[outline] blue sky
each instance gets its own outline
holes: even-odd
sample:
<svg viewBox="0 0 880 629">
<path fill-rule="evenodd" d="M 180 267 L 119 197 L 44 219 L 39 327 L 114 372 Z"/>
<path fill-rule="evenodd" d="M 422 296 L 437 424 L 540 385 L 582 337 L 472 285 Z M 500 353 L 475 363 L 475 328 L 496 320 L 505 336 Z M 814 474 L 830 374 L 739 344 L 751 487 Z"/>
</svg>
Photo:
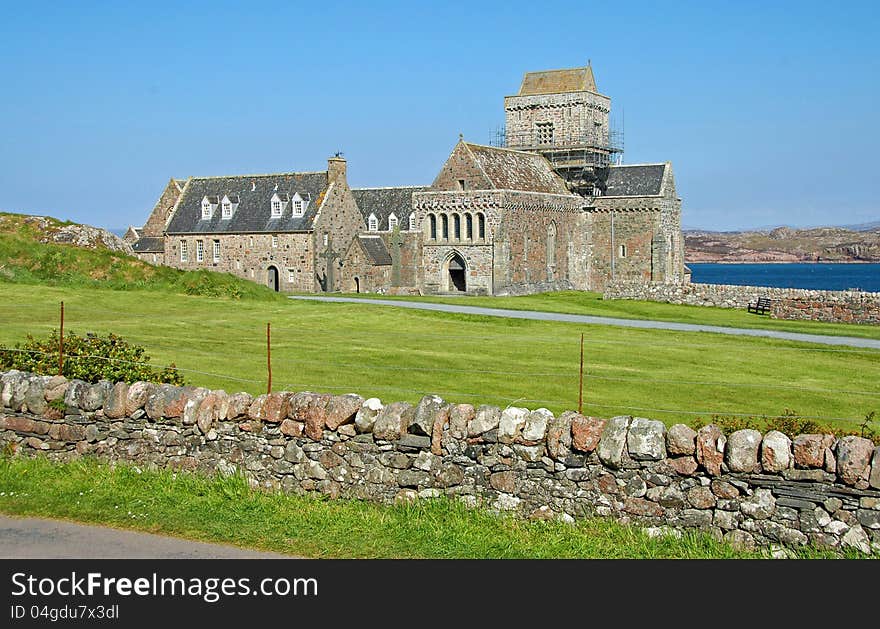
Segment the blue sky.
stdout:
<svg viewBox="0 0 880 629">
<path fill-rule="evenodd" d="M 510 1 L 505 2 L 233 3 L 3 2 L 0 38 L 0 209 L 50 215 L 112 228 L 143 223 L 169 177 L 323 169 L 332 152 L 345 152 L 351 186 L 430 184 L 461 132 L 468 140 L 485 143 L 503 119 L 503 96 L 517 91 L 524 71 L 579 66 L 591 58 L 599 90 L 612 98 L 614 117 L 625 122 L 625 162 L 673 161 L 686 227 L 729 229 L 758 226 L 844 224 L 880 220 L 880 204 L 877 200 L 880 84 L 880 4 L 873 2 L 589 2 L 554 4 Z"/>
</svg>

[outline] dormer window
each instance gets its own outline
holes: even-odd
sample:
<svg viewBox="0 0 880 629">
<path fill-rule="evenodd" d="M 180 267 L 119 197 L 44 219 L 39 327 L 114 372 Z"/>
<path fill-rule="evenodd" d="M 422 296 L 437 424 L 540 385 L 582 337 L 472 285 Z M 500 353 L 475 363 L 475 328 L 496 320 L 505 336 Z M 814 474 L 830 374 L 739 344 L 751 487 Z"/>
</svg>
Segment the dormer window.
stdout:
<svg viewBox="0 0 880 629">
<path fill-rule="evenodd" d="M 374 213 L 369 215 L 368 222 L 368 227 L 369 231 L 378 231 L 378 220 Z"/>
<path fill-rule="evenodd" d="M 299 195 L 301 194 L 297 192 L 293 194 L 292 200 L 293 216 L 300 217 L 304 215 L 306 209 L 307 209 L 310 198 L 310 194 L 306 193 L 305 196 Z"/>
<path fill-rule="evenodd" d="M 270 202 L 271 212 L 271 218 L 281 218 L 286 207 L 290 200 L 289 194 L 275 192 L 272 197 Z"/>
<path fill-rule="evenodd" d="M 213 212 L 217 205 L 218 201 L 217 197 L 205 196 L 202 201 L 201 206 L 201 216 L 203 220 L 210 220 L 213 216 Z"/>
<path fill-rule="evenodd" d="M 398 219 L 394 213 L 391 213 L 388 219 L 388 226 L 389 230 L 393 231 L 395 227 L 397 227 L 399 222 Z"/>
<path fill-rule="evenodd" d="M 230 219 L 232 216 L 239 203 L 239 197 L 236 195 L 225 195 L 221 201 L 221 219 Z"/>
</svg>

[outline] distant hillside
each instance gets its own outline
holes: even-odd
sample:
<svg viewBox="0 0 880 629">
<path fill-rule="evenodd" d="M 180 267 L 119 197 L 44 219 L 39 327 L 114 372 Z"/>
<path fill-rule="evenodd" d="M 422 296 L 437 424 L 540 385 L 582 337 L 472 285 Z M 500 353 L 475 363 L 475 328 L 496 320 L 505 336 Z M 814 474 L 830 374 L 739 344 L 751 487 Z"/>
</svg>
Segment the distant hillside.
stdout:
<svg viewBox="0 0 880 629">
<path fill-rule="evenodd" d="M 880 225 L 874 228 L 857 231 L 839 227 L 796 229 L 785 227 L 768 230 L 733 232 L 718 232 L 695 230 L 685 230 L 685 259 L 690 262 L 818 262 L 822 261 L 845 262 L 880 262 Z"/>
<path fill-rule="evenodd" d="M 228 274 L 208 271 L 181 271 L 167 267 L 151 265 L 130 254 L 131 248 L 118 237 L 101 228 L 60 221 L 54 218 L 5 213 L 0 213 L 0 282 L 78 287 L 101 287 L 115 289 L 161 290 L 176 293 L 237 298 L 277 299 L 280 295 L 260 285 Z"/>
</svg>

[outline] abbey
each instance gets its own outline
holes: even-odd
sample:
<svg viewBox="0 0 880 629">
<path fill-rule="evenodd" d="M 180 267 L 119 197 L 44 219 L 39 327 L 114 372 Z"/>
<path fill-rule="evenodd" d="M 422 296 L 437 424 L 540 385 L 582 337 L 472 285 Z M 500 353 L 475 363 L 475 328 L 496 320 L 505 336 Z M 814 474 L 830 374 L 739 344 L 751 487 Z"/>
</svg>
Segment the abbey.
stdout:
<svg viewBox="0 0 880 629">
<path fill-rule="evenodd" d="M 130 229 L 125 236 L 138 256 L 147 261 L 185 269 L 203 268 L 227 272 L 289 292 L 369 292 L 431 294 L 455 293 L 505 295 L 567 289 L 600 290 L 614 280 L 679 283 L 687 280 L 681 231 L 681 200 L 677 197 L 671 163 L 619 165 L 620 150 L 609 124 L 610 98 L 598 93 L 592 67 L 526 73 L 517 94 L 504 98 L 505 127 L 494 147 L 459 140 L 430 186 L 349 188 L 346 161 L 339 155 L 329 158 L 326 171 L 170 179 L 144 226 Z"/>
</svg>

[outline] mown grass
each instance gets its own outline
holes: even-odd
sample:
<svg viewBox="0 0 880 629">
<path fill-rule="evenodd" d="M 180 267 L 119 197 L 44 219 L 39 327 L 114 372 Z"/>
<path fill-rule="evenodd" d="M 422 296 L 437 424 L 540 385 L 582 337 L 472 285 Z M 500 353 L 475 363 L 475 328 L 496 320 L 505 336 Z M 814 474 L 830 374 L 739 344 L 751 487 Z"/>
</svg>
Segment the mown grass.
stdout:
<svg viewBox="0 0 880 629">
<path fill-rule="evenodd" d="M 351 500 L 326 500 L 319 497 L 268 493 L 250 489 L 243 477 L 207 477 L 191 474 L 141 470 L 133 466 L 119 464 L 112 466 L 89 459 L 68 463 L 54 463 L 42 458 L 29 459 L 17 457 L 0 459 L 0 512 L 13 515 L 60 518 L 284 553 L 297 556 L 319 558 L 752 558 L 764 556 L 765 551 L 753 553 L 739 552 L 705 534 L 685 533 L 680 540 L 672 537 L 650 538 L 638 528 L 603 519 L 588 519 L 570 525 L 559 522 L 532 522 L 479 509 L 468 509 L 450 498 L 390 506 Z M 807 558 L 837 557 L 834 553 L 804 547 L 795 551 L 797 556 Z"/>
<path fill-rule="evenodd" d="M 181 271 L 168 267 L 151 265 L 135 257 L 101 247 L 90 249 L 70 245 L 38 242 L 45 235 L 22 215 L 0 213 L 0 280 L 14 284 L 62 286 L 70 288 L 100 288 L 120 290 L 150 290 L 183 294 L 274 301 L 282 299 L 280 295 L 263 286 L 228 274 L 208 271 Z M 69 223 L 48 219 L 53 229 Z"/>
<path fill-rule="evenodd" d="M 270 302 L 189 296 L 157 291 L 117 291 L 0 283 L 0 343 L 9 346 L 31 333 L 42 337 L 58 325 L 59 301 L 65 301 L 66 329 L 80 334 L 113 332 L 146 348 L 155 365 L 177 364 L 191 384 L 255 394 L 266 391 L 266 322 L 272 322 L 273 389 L 294 391 L 355 392 L 367 397 L 415 402 L 427 393 L 435 393 L 452 402 L 545 407 L 556 413 L 577 407 L 578 394 L 578 349 L 581 332 L 585 333 L 585 412 L 603 417 L 627 413 L 672 422 L 729 413 L 776 415 L 788 409 L 854 429 L 871 410 L 880 410 L 880 352 L 756 338 L 471 316 L 377 307 L 366 304 L 334 304 L 285 300 Z"/>
<path fill-rule="evenodd" d="M 601 293 L 582 291 L 560 291 L 515 297 L 449 296 L 391 296 L 372 294 L 346 294 L 352 297 L 442 303 L 514 310 L 526 310 L 635 319 L 643 319 L 753 329 L 763 329 L 814 334 L 880 339 L 880 326 L 853 324 L 838 324 L 810 321 L 791 321 L 772 319 L 767 315 L 757 315 L 740 310 L 711 307 L 679 305 L 657 302 L 633 300 L 604 300 Z"/>
</svg>

